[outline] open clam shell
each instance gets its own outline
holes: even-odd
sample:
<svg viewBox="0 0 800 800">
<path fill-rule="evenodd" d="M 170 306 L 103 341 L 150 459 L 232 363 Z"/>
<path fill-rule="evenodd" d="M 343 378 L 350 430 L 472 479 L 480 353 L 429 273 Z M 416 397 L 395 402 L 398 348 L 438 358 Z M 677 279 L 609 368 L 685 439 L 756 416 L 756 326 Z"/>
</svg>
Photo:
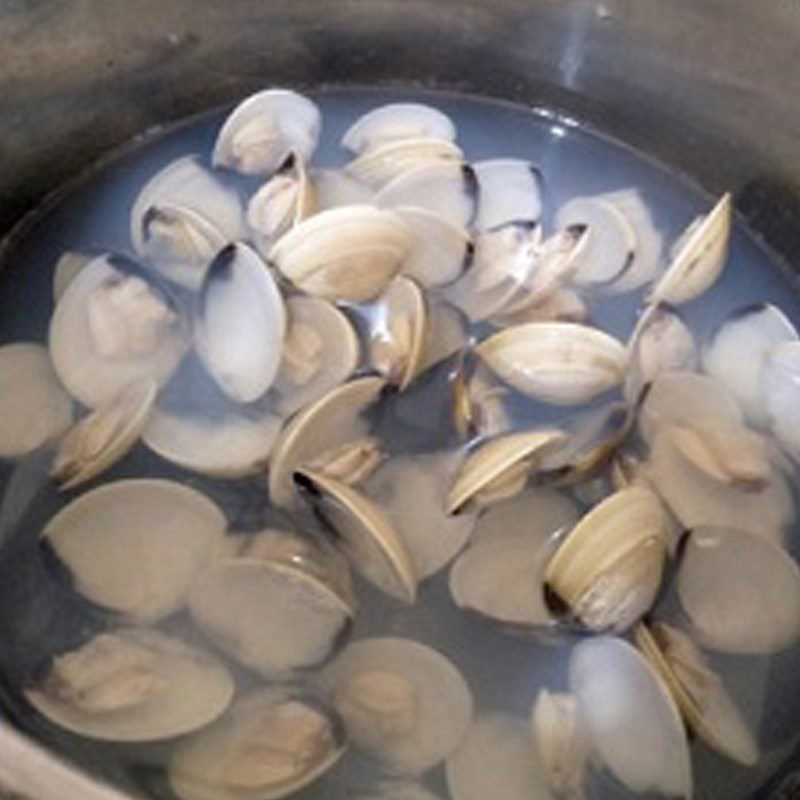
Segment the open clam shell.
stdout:
<svg viewBox="0 0 800 800">
<path fill-rule="evenodd" d="M 274 541 L 274 534 L 261 534 L 242 551 L 232 557 L 217 561 L 194 581 L 188 599 L 190 612 L 201 629 L 216 643 L 240 663 L 264 676 L 277 677 L 295 669 L 318 664 L 328 656 L 353 611 L 336 586 L 336 576 L 325 569 L 321 555 L 314 559 L 311 569 L 305 566 L 311 559 L 298 556 L 288 558 L 272 555 L 277 545 L 270 540 L 262 547 L 257 538 L 265 535 Z"/>
<path fill-rule="evenodd" d="M 753 766 L 759 759 L 759 748 L 719 677 L 711 668 L 700 650 L 685 633 L 665 623 L 658 622 L 648 625 L 640 624 L 635 630 L 636 643 L 669 688 L 689 726 L 714 750 L 746 766 Z"/>
<path fill-rule="evenodd" d="M 530 431 L 502 435 L 482 444 L 468 456 L 461 466 L 447 494 L 446 509 L 449 514 L 455 514 L 471 501 L 487 503 L 512 496 L 522 490 L 530 472 L 535 471 L 539 459 L 562 440 L 564 435 L 560 429 L 537 429 Z"/>
<path fill-rule="evenodd" d="M 612 336 L 589 326 L 559 322 L 555 323 L 530 323 L 505 329 L 482 341 L 475 351 L 488 367 L 507 383 L 524 394 L 557 405 L 570 405 L 584 402 L 620 383 L 624 376 L 628 359 L 626 348 Z"/>
<path fill-rule="evenodd" d="M 257 690 L 242 697 L 212 726 L 183 741 L 171 757 L 169 764 L 169 782 L 174 793 L 182 800 L 279 800 L 316 781 L 341 758 L 347 746 L 341 721 L 335 712 L 292 684 Z"/>
<path fill-rule="evenodd" d="M 294 474 L 294 479 L 315 511 L 335 532 L 337 544 L 359 573 L 383 592 L 410 605 L 416 600 L 416 586 L 418 578 L 414 570 L 413 561 L 405 543 L 391 521 L 382 510 L 363 494 L 337 479 L 307 468 L 300 468 Z"/>
<path fill-rule="evenodd" d="M 240 103 L 229 115 L 220 129 L 212 153 L 212 161 L 215 167 L 226 167 L 245 174 L 264 174 L 277 170 L 290 152 L 297 152 L 305 162 L 309 161 L 317 143 L 321 126 L 320 112 L 312 101 L 292 91 L 280 89 L 268 89 L 250 96 Z"/>
<path fill-rule="evenodd" d="M 639 794 L 653 792 L 663 796 L 689 798 L 692 794 L 692 775 L 688 744 L 679 711 L 667 688 L 642 655 L 626 641 L 610 636 L 601 636 L 581 641 L 573 648 L 569 666 L 569 690 L 577 699 L 580 714 L 585 722 L 591 748 L 601 761 L 632 793 Z"/>
<path fill-rule="evenodd" d="M 109 483 L 84 494 L 67 505 L 48 522 L 41 535 L 69 571 L 77 591 L 92 602 L 136 620 L 153 621 L 171 614 L 182 606 L 193 580 L 222 550 L 225 519 L 218 507 L 199 492 L 172 481 L 156 479 L 131 479 Z"/>
<path fill-rule="evenodd" d="M 341 141 L 343 147 L 357 154 L 363 153 L 383 144 L 413 138 L 423 138 L 451 142 L 456 139 L 456 130 L 452 121 L 442 112 L 428 105 L 415 103 L 393 103 L 378 107 L 360 117 L 344 134 Z"/>
<path fill-rule="evenodd" d="M 565 537 L 548 563 L 544 576 L 547 587 L 568 606 L 571 611 L 584 625 L 593 630 L 615 629 L 623 631 L 649 610 L 659 590 L 666 551 L 663 509 L 657 495 L 653 491 L 642 486 L 632 486 L 615 492 L 589 511 Z"/>
<path fill-rule="evenodd" d="M 800 571 L 794 559 L 782 548 L 773 542 L 735 527 L 698 527 L 692 531 L 685 549 L 677 577 L 677 592 L 682 606 L 690 620 L 697 638 L 702 644 L 719 651 L 741 653 L 771 653 L 788 647 L 800 638 Z"/>
<path fill-rule="evenodd" d="M 58 302 L 66 289 L 76 275 L 88 264 L 93 260 L 94 256 L 87 253 L 67 250 L 60 255 L 54 266 L 53 275 L 53 299 L 54 303 Z"/>
<path fill-rule="evenodd" d="M 60 442 L 51 472 L 63 489 L 72 489 L 98 475 L 122 458 L 134 446 L 148 422 L 157 394 L 157 385 L 152 379 L 132 383 L 108 404 L 90 413 L 71 428 Z"/>
<path fill-rule="evenodd" d="M 269 257 L 281 273 L 303 291 L 309 294 L 336 301 L 364 302 L 375 298 L 401 268 L 410 250 L 410 234 L 403 220 L 393 211 L 366 205 L 351 205 L 327 210 L 312 216 L 287 232 L 271 250 Z"/>
<path fill-rule="evenodd" d="M 479 197 L 478 208 L 473 223 L 476 230 L 490 230 L 510 223 L 539 221 L 542 211 L 543 178 L 539 169 L 529 162 L 518 159 L 501 158 L 475 162 L 473 166 L 478 185 Z"/>
<path fill-rule="evenodd" d="M 175 737 L 203 727 L 224 712 L 234 695 L 234 681 L 223 665 L 210 655 L 154 630 L 139 628 L 121 628 L 111 632 L 98 634 L 78 648 L 55 657 L 44 679 L 27 689 L 25 695 L 34 708 L 52 722 L 79 735 L 106 741 L 125 742 L 153 741 Z"/>
<path fill-rule="evenodd" d="M 449 589 L 451 597 L 457 606 L 502 624 L 530 628 L 550 625 L 554 623 L 545 601 L 543 587 L 545 568 L 557 545 L 556 534 L 573 526 L 579 517 L 576 505 L 564 495 L 552 489 L 530 489 L 514 498 L 495 505 L 479 518 L 467 547 L 454 562 L 449 572 Z"/>
<path fill-rule="evenodd" d="M 319 461 L 320 456 L 365 437 L 369 432 L 370 426 L 364 414 L 377 402 L 386 383 L 379 377 L 368 376 L 358 378 L 334 388 L 321 398 L 305 408 L 289 421 L 274 446 L 270 465 L 268 489 L 271 502 L 278 507 L 290 508 L 296 504 L 297 496 L 293 481 L 293 473 L 300 467 L 313 461 Z"/>
<path fill-rule="evenodd" d="M 727 257 L 732 215 L 732 201 L 730 193 L 725 193 L 711 211 L 695 220 L 681 237 L 673 249 L 671 262 L 664 273 L 656 281 L 647 298 L 649 304 L 666 302 L 676 305 L 696 298 L 716 282 L 724 267 Z"/>
<path fill-rule="evenodd" d="M 160 283 L 135 263 L 121 256 L 106 255 L 96 258 L 73 279 L 59 302 L 51 319 L 49 333 L 50 355 L 58 377 L 71 395 L 85 405 L 95 408 L 108 402 L 134 380 L 151 378 L 163 386 L 177 366 L 186 348 L 186 334 L 180 311 L 172 297 Z"/>
<path fill-rule="evenodd" d="M 0 458 L 16 458 L 32 452 L 45 443 L 59 436 L 70 426 L 73 416 L 73 406 L 72 401 L 61 385 L 51 363 L 47 350 L 40 343 L 18 342 L 0 347 L 0 395 L 3 405 L 3 410 L 0 416 Z"/>
<path fill-rule="evenodd" d="M 391 773 L 409 775 L 422 774 L 446 758 L 459 744 L 472 718 L 473 702 L 469 688 L 458 669 L 443 655 L 429 646 L 409 639 L 383 637 L 366 639 L 352 643 L 323 671 L 320 681 L 343 719 L 350 739 L 355 747 L 377 758 Z"/>
</svg>

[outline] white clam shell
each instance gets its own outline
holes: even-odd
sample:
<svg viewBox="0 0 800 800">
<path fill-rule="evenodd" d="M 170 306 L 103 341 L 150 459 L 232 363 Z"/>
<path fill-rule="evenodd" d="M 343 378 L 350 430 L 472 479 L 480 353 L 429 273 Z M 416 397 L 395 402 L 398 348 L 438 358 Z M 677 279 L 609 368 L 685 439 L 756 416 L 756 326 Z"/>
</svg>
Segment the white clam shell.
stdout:
<svg viewBox="0 0 800 800">
<path fill-rule="evenodd" d="M 338 716 L 311 698 L 304 697 L 299 688 L 288 684 L 253 691 L 243 696 L 212 726 L 183 741 L 170 757 L 168 777 L 172 791 L 183 800 L 277 800 L 298 791 L 319 778 L 341 758 L 347 748 Z"/>
<path fill-rule="evenodd" d="M 627 352 L 625 347 L 612 336 L 592 327 L 571 323 L 555 322 L 551 323 L 530 323 L 505 329 L 487 338 L 478 345 L 476 352 L 492 371 L 513 387 L 524 394 L 556 405 L 570 405 L 584 402 L 620 383 L 627 367 Z"/>
<path fill-rule="evenodd" d="M 579 705 L 580 712 L 586 724 L 592 748 L 604 765 L 634 794 L 653 792 L 666 796 L 688 798 L 692 796 L 692 776 L 688 745 L 680 714 L 667 688 L 642 656 L 629 644 L 615 637 L 601 636 L 581 641 L 573 650 L 569 667 L 569 686 Z"/>
<path fill-rule="evenodd" d="M 425 138 L 451 142 L 456 139 L 456 130 L 452 121 L 442 112 L 430 106 L 416 103 L 392 103 L 374 109 L 360 117 L 344 134 L 341 141 L 343 147 L 357 154 L 362 153 L 382 144 L 412 138 Z"/>
<path fill-rule="evenodd" d="M 88 264 L 93 260 L 94 256 L 86 253 L 68 250 L 62 253 L 54 265 L 53 276 L 53 297 L 54 303 L 58 302 L 69 284 L 78 273 Z"/>
<path fill-rule="evenodd" d="M 278 241 L 271 251 L 269 258 L 281 273 L 303 291 L 309 294 L 336 301 L 365 302 L 377 296 L 401 268 L 410 250 L 410 236 L 406 225 L 395 212 L 366 205 L 357 205 L 331 209 L 312 216 L 293 228 Z"/>
<path fill-rule="evenodd" d="M 739 401 L 749 421 L 757 426 L 765 426 L 769 420 L 766 405 L 768 399 L 764 389 L 763 365 L 768 352 L 780 343 L 799 340 L 796 328 L 780 309 L 768 302 L 735 311 L 718 329 L 703 353 L 702 362 L 705 371 L 725 384 Z"/>
<path fill-rule="evenodd" d="M 770 653 L 789 647 L 800 637 L 800 571 L 793 558 L 775 543 L 735 527 L 717 528 L 697 526 L 689 538 L 677 577 L 678 596 L 700 642 L 716 650 L 739 653 Z"/>
<path fill-rule="evenodd" d="M 543 179 L 539 170 L 529 162 L 518 159 L 501 158 L 481 161 L 472 164 L 477 179 L 479 196 L 478 208 L 473 224 L 477 230 L 488 230 L 515 222 L 537 222 L 542 212 Z"/>
<path fill-rule="evenodd" d="M 49 331 L 50 356 L 59 378 L 70 394 L 84 405 L 95 408 L 108 402 L 134 380 L 151 378 L 163 386 L 177 366 L 186 348 L 184 327 L 177 309 L 170 298 L 148 279 L 143 271 L 131 262 L 112 256 L 102 256 L 95 259 L 80 272 L 67 287 L 51 319 Z M 104 302 L 102 324 L 92 325 L 91 308 L 94 301 Z M 111 342 L 119 351 L 105 355 L 102 348 Z M 140 348 L 128 347 L 128 342 L 136 342 L 139 336 L 146 342 Z M 115 301 L 105 300 L 115 292 Z M 107 331 L 109 323 L 113 323 L 114 331 Z"/>
<path fill-rule="evenodd" d="M 770 349 L 765 356 L 762 368 L 762 377 L 770 428 L 783 450 L 796 462 L 800 461 L 800 341 L 792 340 L 777 345 Z"/>
<path fill-rule="evenodd" d="M 428 302 L 428 326 L 425 346 L 420 367 L 420 373 L 424 372 L 431 367 L 452 356 L 467 345 L 469 333 L 466 320 L 456 308 L 444 302 Z"/>
<path fill-rule="evenodd" d="M 317 211 L 320 212 L 342 206 L 371 204 L 374 196 L 374 191 L 348 175 L 344 170 L 334 169 L 312 169 L 310 175 L 316 200 Z"/>
<path fill-rule="evenodd" d="M 473 700 L 468 686 L 456 666 L 440 652 L 420 642 L 401 638 L 380 637 L 365 639 L 352 643 L 323 671 L 320 681 L 343 718 L 353 745 L 379 759 L 391 773 L 407 775 L 422 774 L 446 758 L 459 744 L 472 718 Z M 400 725 L 392 726 L 382 716 L 379 702 L 374 710 L 371 698 L 363 698 L 366 706 L 360 706 L 358 694 L 360 680 L 389 673 L 408 686 L 410 706 Z"/>
<path fill-rule="evenodd" d="M 345 172 L 362 183 L 373 188 L 378 189 L 393 179 L 416 167 L 446 162 L 462 163 L 463 154 L 459 147 L 450 141 L 421 137 L 390 141 L 374 145 L 345 166 Z"/>
<path fill-rule="evenodd" d="M 711 211 L 697 219 L 680 238 L 673 251 L 671 261 L 666 270 L 655 283 L 647 299 L 649 304 L 665 302 L 677 305 L 696 298 L 714 284 L 724 268 L 727 256 L 732 214 L 732 202 L 730 193 L 725 193 Z"/>
<path fill-rule="evenodd" d="M 199 294 L 195 328 L 195 346 L 211 376 L 226 395 L 238 403 L 252 402 L 263 396 L 273 383 L 279 370 L 286 325 L 286 312 L 282 296 L 269 270 L 256 252 L 246 245 L 238 243 L 228 246 L 219 253 L 209 267 Z"/>
<path fill-rule="evenodd" d="M 70 426 L 73 416 L 73 406 L 72 401 L 59 382 L 45 347 L 37 343 L 19 342 L 0 347 L 0 396 L 2 400 L 2 413 L 0 417 L 0 458 L 16 458 L 34 451 L 46 442 L 59 436 Z"/>
<path fill-rule="evenodd" d="M 315 149 L 321 128 L 321 118 L 319 110 L 311 100 L 295 92 L 281 89 L 267 89 L 246 98 L 229 115 L 219 131 L 212 154 L 212 161 L 215 167 L 226 167 L 245 174 L 261 174 L 275 171 L 284 161 L 289 152 L 296 151 L 307 163 Z"/>
<path fill-rule="evenodd" d="M 56 680 L 53 669 L 42 684 L 26 690 L 25 696 L 35 709 L 57 725 L 80 735 L 100 740 L 120 742 L 141 742 L 172 738 L 203 727 L 223 713 L 232 699 L 235 687 L 233 679 L 223 665 L 210 655 L 154 630 L 134 628 L 121 628 L 108 633 L 99 634 L 77 650 L 55 657 L 55 674 L 73 674 L 99 697 L 105 692 L 104 703 L 113 703 L 109 708 L 81 707 L 80 696 L 76 705 L 64 691 L 74 687 L 59 686 L 54 692 L 47 682 Z M 128 702 L 120 693 L 115 708 L 113 691 L 135 693 Z"/>
<path fill-rule="evenodd" d="M 222 551 L 225 517 L 215 504 L 198 492 L 175 482 L 157 479 L 130 479 L 110 483 L 86 493 L 67 505 L 49 521 L 41 535 L 70 572 L 75 589 L 90 601 L 136 620 L 153 621 L 167 616 L 182 607 L 193 579 Z"/>
</svg>

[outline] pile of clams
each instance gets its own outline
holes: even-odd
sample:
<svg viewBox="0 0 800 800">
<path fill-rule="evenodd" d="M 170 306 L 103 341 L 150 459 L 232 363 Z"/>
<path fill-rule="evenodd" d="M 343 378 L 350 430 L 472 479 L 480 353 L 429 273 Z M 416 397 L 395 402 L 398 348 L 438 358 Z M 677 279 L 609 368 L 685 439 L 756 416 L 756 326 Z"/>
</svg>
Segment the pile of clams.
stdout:
<svg viewBox="0 0 800 800">
<path fill-rule="evenodd" d="M 350 158 L 342 168 L 322 168 L 312 161 L 323 125 L 316 103 L 291 91 L 270 88 L 244 100 L 224 121 L 211 155 L 185 155 L 150 176 L 130 205 L 130 249 L 123 253 L 65 253 L 54 270 L 54 306 L 47 342 L 0 346 L 0 457 L 10 460 L 45 451 L 64 506 L 41 529 L 41 544 L 106 625 L 31 674 L 24 696 L 39 715 L 76 735 L 114 742 L 172 741 L 167 771 L 169 788 L 179 800 L 274 800 L 331 777 L 346 760 L 364 758 L 378 778 L 352 795 L 396 800 L 437 797 L 423 782 L 440 765 L 452 800 L 583 798 L 603 773 L 632 794 L 693 797 L 690 736 L 746 768 L 759 761 L 759 739 L 716 669 L 721 653 L 765 659 L 800 639 L 800 570 L 789 549 L 796 508 L 791 482 L 800 454 L 800 336 L 790 320 L 769 302 L 737 310 L 705 341 L 698 341 L 679 310 L 713 286 L 725 267 L 733 214 L 727 194 L 667 243 L 637 189 L 572 198 L 544 218 L 548 186 L 536 166 L 514 157 L 469 161 L 450 118 L 430 106 L 402 102 L 377 108 L 355 121 L 340 141 Z M 383 603 L 398 610 L 426 602 L 427 580 L 446 571 L 450 600 L 468 623 L 527 638 L 532 661 L 544 648 L 569 647 L 566 681 L 527 697 L 529 715 L 483 706 L 459 668 L 459 654 L 437 646 L 435 625 L 425 643 L 395 635 L 353 635 L 366 604 Z M 449 399 L 427 448 L 408 453 L 384 435 L 386 415 L 438 375 Z M 257 530 L 233 530 L 225 506 L 198 488 L 247 478 L 284 523 Z M 625 340 L 592 324 L 592 311 L 606 296 L 639 291 L 642 307 Z M 117 477 L 114 466 L 144 447 L 169 477 Z M 546 424 L 519 419 L 519 407 L 548 409 Z"/>
</svg>

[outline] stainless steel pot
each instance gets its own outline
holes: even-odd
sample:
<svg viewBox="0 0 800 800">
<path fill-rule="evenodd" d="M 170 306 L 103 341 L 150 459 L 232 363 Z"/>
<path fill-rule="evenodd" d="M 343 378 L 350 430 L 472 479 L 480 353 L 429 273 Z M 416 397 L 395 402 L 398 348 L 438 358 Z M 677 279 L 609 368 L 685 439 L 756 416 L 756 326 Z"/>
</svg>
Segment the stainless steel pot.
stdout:
<svg viewBox="0 0 800 800">
<path fill-rule="evenodd" d="M 145 0 L 0 0 L 0 237 L 59 185 L 138 133 L 235 98 L 270 83 L 310 86 L 329 84 L 400 84 L 450 88 L 554 109 L 626 141 L 677 168 L 712 190 L 735 189 L 737 208 L 792 268 L 800 269 L 800 202 L 793 186 L 800 183 L 800 68 L 800 3 L 783 0 L 497 0 Z M 72 770 L 0 721 L 0 785 L 38 800 L 121 798 L 117 793 Z M 782 774 L 765 797 L 800 798 L 800 781 Z"/>
</svg>

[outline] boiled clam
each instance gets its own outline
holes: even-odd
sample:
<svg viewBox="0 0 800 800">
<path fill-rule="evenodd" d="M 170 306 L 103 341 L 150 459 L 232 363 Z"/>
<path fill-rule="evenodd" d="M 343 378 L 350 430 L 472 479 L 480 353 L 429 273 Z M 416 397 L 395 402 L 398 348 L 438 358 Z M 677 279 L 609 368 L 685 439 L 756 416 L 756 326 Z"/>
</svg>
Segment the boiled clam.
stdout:
<svg viewBox="0 0 800 800">
<path fill-rule="evenodd" d="M 442 112 L 427 105 L 415 103 L 392 103 L 373 109 L 358 119 L 344 134 L 341 141 L 342 146 L 354 153 L 361 154 L 386 143 L 415 138 L 421 138 L 452 142 L 456 137 L 456 130 L 452 121 Z"/>
<path fill-rule="evenodd" d="M 378 189 L 397 177 L 417 167 L 451 162 L 462 163 L 463 154 L 459 147 L 450 141 L 424 137 L 417 138 L 405 138 L 374 145 L 346 165 L 345 170 L 349 175 L 367 186 Z"/>
</svg>

